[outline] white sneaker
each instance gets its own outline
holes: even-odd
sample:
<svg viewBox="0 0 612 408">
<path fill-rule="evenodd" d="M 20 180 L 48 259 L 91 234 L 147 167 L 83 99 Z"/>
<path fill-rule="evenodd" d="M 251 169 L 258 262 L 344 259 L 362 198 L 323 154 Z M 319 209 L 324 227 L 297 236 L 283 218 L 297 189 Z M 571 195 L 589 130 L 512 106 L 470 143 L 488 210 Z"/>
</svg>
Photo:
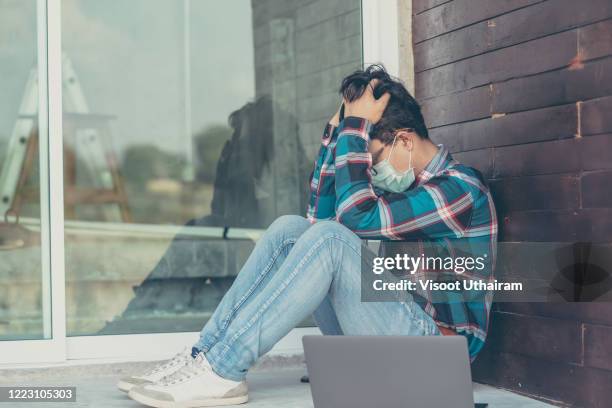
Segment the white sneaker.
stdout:
<svg viewBox="0 0 612 408">
<path fill-rule="evenodd" d="M 120 379 L 117 386 L 121 391 L 128 392 L 134 387 L 137 386 L 154 383 L 166 376 L 174 373 L 194 358 L 191 355 L 191 347 L 187 347 L 173 357 L 173 358 L 158 365 L 141 375 L 125 377 Z"/>
<path fill-rule="evenodd" d="M 204 354 L 200 352 L 192 361 L 173 374 L 163 378 L 154 384 L 148 384 L 132 388 L 128 395 L 133 399 L 145 405 L 158 408 L 177 407 L 185 408 L 190 407 L 208 407 L 240 404 L 248 402 L 248 389 L 245 381 L 234 381 L 222 378 L 213 371 Z"/>
</svg>

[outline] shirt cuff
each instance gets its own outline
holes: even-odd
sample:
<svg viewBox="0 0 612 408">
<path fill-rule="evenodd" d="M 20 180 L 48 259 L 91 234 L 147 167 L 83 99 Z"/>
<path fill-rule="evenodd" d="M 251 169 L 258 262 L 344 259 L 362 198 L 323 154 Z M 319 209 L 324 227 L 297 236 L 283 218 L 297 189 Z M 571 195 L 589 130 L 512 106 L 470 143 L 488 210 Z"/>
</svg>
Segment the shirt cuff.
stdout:
<svg viewBox="0 0 612 408">
<path fill-rule="evenodd" d="M 362 138 L 368 142 L 370 141 L 369 133 L 370 133 L 372 127 L 372 123 L 368 120 L 364 118 L 351 116 L 351 117 L 345 117 L 342 123 L 340 132 L 344 134 L 351 134 Z"/>
<path fill-rule="evenodd" d="M 325 127 L 322 138 L 322 144 L 326 146 L 332 141 L 334 132 L 336 129 L 336 127 L 330 123 L 328 123 Z"/>
</svg>

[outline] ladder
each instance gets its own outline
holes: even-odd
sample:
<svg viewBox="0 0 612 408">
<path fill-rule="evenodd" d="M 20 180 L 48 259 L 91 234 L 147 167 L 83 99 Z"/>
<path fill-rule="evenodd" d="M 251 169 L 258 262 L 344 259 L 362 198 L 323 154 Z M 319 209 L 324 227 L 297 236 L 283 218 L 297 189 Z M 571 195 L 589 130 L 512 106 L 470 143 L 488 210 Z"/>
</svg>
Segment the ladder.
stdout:
<svg viewBox="0 0 612 408">
<path fill-rule="evenodd" d="M 74 205 L 79 204 L 101 204 L 105 220 L 112 221 L 120 220 L 130 222 L 130 214 L 127 202 L 127 198 L 109 139 L 110 130 L 105 138 L 100 126 L 92 127 L 90 122 L 108 123 L 109 116 L 95 115 L 91 114 L 88 104 L 71 60 L 64 54 L 62 60 L 62 78 L 64 109 L 65 122 L 75 121 L 72 154 L 65 154 L 65 196 L 67 216 L 74 216 Z M 38 141 L 37 117 L 38 109 L 38 84 L 37 67 L 31 70 L 26 86 L 0 174 L 0 217 L 10 211 L 17 215 L 24 198 L 37 196 L 38 192 L 24 189 L 24 185 L 32 169 Z M 90 188 L 85 189 L 76 187 L 76 168 L 75 157 L 81 158 Z M 106 204 L 118 204 L 112 206 Z"/>
</svg>

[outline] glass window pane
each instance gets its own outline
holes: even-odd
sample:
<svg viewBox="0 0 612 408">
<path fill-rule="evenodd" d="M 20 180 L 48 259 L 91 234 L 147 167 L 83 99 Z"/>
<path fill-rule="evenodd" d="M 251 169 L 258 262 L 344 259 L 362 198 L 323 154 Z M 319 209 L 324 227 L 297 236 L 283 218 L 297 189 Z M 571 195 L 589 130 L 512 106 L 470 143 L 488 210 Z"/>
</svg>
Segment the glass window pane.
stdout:
<svg viewBox="0 0 612 408">
<path fill-rule="evenodd" d="M 49 310 L 43 310 L 43 305 L 48 309 L 48 277 L 43 281 L 41 263 L 39 171 L 38 128 L 37 37 L 36 16 L 36 2 L 32 0 L 22 1 L 0 0 L 0 95 L 0 188 L 0 340 L 50 338 Z"/>
<path fill-rule="evenodd" d="M 66 0 L 62 2 L 64 67 L 64 116 L 67 306 L 69 335 L 188 331 L 199 330 L 232 282 L 254 245 L 252 237 L 281 214 L 305 214 L 309 177 L 323 128 L 340 103 L 337 91 L 342 77 L 361 66 L 360 0 L 275 1 L 135 0 L 128 1 Z"/>
</svg>

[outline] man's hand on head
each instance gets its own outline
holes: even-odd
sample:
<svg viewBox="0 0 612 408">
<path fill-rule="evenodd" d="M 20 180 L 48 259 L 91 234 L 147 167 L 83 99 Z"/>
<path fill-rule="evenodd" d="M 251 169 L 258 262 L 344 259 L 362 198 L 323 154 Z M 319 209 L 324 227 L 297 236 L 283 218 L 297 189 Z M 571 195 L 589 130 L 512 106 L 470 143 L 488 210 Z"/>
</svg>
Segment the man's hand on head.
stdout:
<svg viewBox="0 0 612 408">
<path fill-rule="evenodd" d="M 344 100 L 345 110 L 345 117 L 353 116 L 356 117 L 360 117 L 368 120 L 372 123 L 377 123 L 381 118 L 390 98 L 390 94 L 386 92 L 376 99 L 373 91 L 379 82 L 374 78 L 366 87 L 362 95 L 353 101 Z"/>
</svg>

